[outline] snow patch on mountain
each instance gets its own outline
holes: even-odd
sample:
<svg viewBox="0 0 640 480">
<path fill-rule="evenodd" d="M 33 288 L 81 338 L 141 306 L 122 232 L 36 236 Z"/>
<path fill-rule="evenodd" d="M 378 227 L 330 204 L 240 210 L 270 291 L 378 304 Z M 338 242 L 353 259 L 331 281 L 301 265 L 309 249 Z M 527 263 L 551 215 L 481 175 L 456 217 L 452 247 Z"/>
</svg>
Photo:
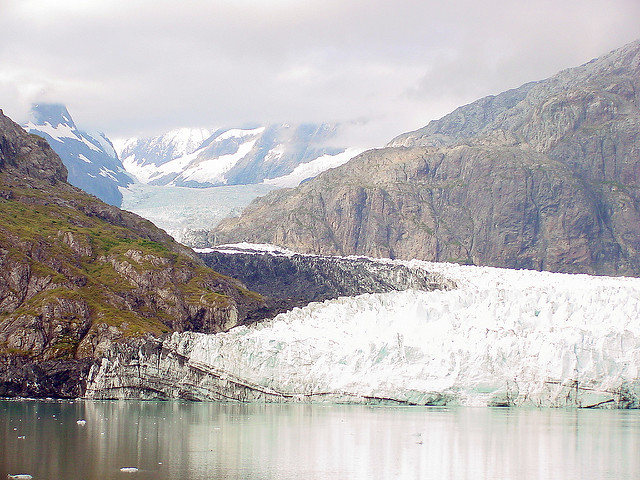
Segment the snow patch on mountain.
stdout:
<svg viewBox="0 0 640 480">
<path fill-rule="evenodd" d="M 118 150 L 126 170 L 144 184 L 196 187 L 207 187 L 230 184 L 257 184 L 266 180 L 292 175 L 279 181 L 274 179 L 274 185 L 297 183 L 318 173 L 324 169 L 341 164 L 353 155 L 353 149 L 345 154 L 345 149 L 327 146 L 335 135 L 337 127 L 328 125 L 298 125 L 280 124 L 249 129 L 235 128 L 218 130 L 192 150 L 183 150 L 176 144 L 180 142 L 179 136 L 170 134 L 150 139 L 132 139 L 118 143 Z M 176 156 L 181 150 L 185 153 Z M 297 170 L 299 165 L 306 165 Z"/>
<path fill-rule="evenodd" d="M 236 138 L 243 139 L 247 138 L 249 139 L 239 144 L 236 151 L 225 155 L 221 155 L 213 159 L 201 158 L 199 154 L 185 167 L 180 175 L 168 185 L 176 185 L 183 183 L 195 182 L 201 184 L 223 184 L 227 183 L 227 179 L 224 175 L 230 170 L 253 149 L 257 140 L 256 136 L 263 132 L 265 128 L 261 128 L 248 131 L 236 130 L 232 130 L 220 136 L 215 141 Z M 177 158 L 176 162 L 182 160 Z"/>
<path fill-rule="evenodd" d="M 25 130 L 30 132 L 35 131 L 49 136 L 51 140 L 58 142 L 63 143 L 65 138 L 75 139 L 73 140 L 84 141 L 79 134 L 78 136 L 75 125 L 63 124 L 52 125 L 48 122 L 39 125 L 31 121 L 24 125 Z"/>
<path fill-rule="evenodd" d="M 265 179 L 263 183 L 281 188 L 292 188 L 297 186 L 303 181 L 314 177 L 326 170 L 340 166 L 347 162 L 351 159 L 364 151 L 363 149 L 352 148 L 348 148 L 339 154 L 333 155 L 325 154 L 311 161 L 299 165 L 289 174 L 279 177 L 271 179 Z"/>
<path fill-rule="evenodd" d="M 150 164 L 158 165 L 194 152 L 214 133 L 211 129 L 203 128 L 179 128 L 170 131 L 163 135 L 149 138 L 140 138 L 118 139 L 113 142 L 119 156 L 129 172 L 129 165 L 136 165 L 141 166 Z"/>
</svg>

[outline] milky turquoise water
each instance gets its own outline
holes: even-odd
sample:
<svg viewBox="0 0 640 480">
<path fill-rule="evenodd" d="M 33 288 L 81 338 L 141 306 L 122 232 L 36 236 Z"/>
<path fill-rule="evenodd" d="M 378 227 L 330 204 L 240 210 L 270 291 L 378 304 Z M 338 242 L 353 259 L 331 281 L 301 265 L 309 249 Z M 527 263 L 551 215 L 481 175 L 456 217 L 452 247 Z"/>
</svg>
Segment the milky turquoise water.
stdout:
<svg viewBox="0 0 640 480">
<path fill-rule="evenodd" d="M 0 479 L 9 474 L 30 474 L 35 479 L 265 479 L 292 480 L 339 479 L 640 479 L 640 412 L 604 410 L 380 407 L 308 405 L 251 405 L 173 402 L 82 402 L 0 401 Z"/>
</svg>

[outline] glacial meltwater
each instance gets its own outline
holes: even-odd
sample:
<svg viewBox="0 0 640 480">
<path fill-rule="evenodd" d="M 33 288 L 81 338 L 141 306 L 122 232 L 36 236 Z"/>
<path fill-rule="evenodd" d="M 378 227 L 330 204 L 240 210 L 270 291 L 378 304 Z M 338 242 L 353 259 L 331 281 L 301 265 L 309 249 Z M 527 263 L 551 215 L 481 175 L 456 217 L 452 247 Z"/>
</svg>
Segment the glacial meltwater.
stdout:
<svg viewBox="0 0 640 480">
<path fill-rule="evenodd" d="M 30 475 L 34 479 L 155 479 L 276 479 L 280 480 L 347 479 L 599 479 L 640 479 L 640 411 L 610 410 L 478 408 L 382 407 L 334 405 L 268 405 L 172 402 L 100 401 L 1 401 L 0 408 L 0 478 L 15 475 Z"/>
</svg>

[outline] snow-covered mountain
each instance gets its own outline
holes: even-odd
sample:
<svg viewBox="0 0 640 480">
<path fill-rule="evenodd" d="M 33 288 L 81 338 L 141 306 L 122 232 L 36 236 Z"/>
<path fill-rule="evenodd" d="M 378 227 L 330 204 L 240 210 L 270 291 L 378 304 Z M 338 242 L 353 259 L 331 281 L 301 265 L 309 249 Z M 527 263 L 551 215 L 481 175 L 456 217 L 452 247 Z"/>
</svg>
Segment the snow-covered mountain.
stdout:
<svg viewBox="0 0 640 480">
<path fill-rule="evenodd" d="M 343 164 L 360 151 L 326 145 L 337 133 L 338 127 L 326 124 L 318 125 L 306 124 L 296 125 L 280 124 L 247 129 L 243 128 L 220 129 L 207 136 L 208 130 L 183 129 L 170 132 L 162 136 L 145 139 L 130 139 L 118 143 L 119 154 L 125 168 L 141 182 L 146 184 L 194 187 L 258 184 L 263 182 L 281 186 L 293 186 L 323 170 Z"/>
<path fill-rule="evenodd" d="M 41 103 L 33 106 L 31 112 L 31 119 L 23 128 L 46 139 L 53 149 L 61 158 L 68 171 L 68 182 L 76 186 L 110 204 L 120 206 L 122 202 L 122 195 L 117 187 L 125 187 L 133 182 L 131 177 L 126 173 L 111 142 L 101 133 L 85 131 L 78 129 L 66 107 L 60 104 L 47 104 Z"/>
<path fill-rule="evenodd" d="M 339 298 L 294 309 L 265 322 L 235 328 L 226 333 L 211 335 L 177 332 L 165 341 L 134 348 L 117 346 L 92 374 L 86 394 L 94 398 L 157 397 L 279 402 L 318 402 L 327 401 L 431 405 L 483 405 L 640 408 L 640 279 L 601 277 L 411 261 L 377 260 L 391 265 L 401 263 L 419 271 L 437 273 L 455 282 L 458 288 L 430 291 L 410 290 Z M 238 249 L 264 255 L 256 245 Z M 279 256 L 293 253 L 270 251 Z"/>
<path fill-rule="evenodd" d="M 65 106 L 58 104 L 38 104 L 33 107 L 31 120 L 24 128 L 45 138 L 63 161 L 69 172 L 69 182 L 107 202 L 143 216 L 167 231 L 179 241 L 188 242 L 195 230 L 209 230 L 225 217 L 239 215 L 252 200 L 276 188 L 293 187 L 327 169 L 341 165 L 359 153 L 360 149 L 328 146 L 340 127 L 325 124 L 275 125 L 252 128 L 180 128 L 156 137 L 120 139 L 112 142 L 104 134 L 82 131 L 75 124 Z"/>
<path fill-rule="evenodd" d="M 214 130 L 203 128 L 179 128 L 159 136 L 144 138 L 134 138 L 114 140 L 113 144 L 121 159 L 125 169 L 143 183 L 148 183 L 150 175 L 154 173 L 156 167 L 175 159 L 190 154 L 196 150 L 213 134 Z"/>
<path fill-rule="evenodd" d="M 294 187 L 328 169 L 341 165 L 360 153 L 361 149 L 326 146 L 336 135 L 339 127 L 328 125 L 293 125 L 281 124 L 254 128 L 200 129 L 178 129 L 156 137 L 119 140 L 113 142 L 126 171 L 140 182 L 122 189 L 123 200 L 122 207 L 148 219 L 167 231 L 177 240 L 192 246 L 199 246 L 206 239 L 207 233 L 226 217 L 238 216 L 251 201 L 277 188 Z"/>
</svg>

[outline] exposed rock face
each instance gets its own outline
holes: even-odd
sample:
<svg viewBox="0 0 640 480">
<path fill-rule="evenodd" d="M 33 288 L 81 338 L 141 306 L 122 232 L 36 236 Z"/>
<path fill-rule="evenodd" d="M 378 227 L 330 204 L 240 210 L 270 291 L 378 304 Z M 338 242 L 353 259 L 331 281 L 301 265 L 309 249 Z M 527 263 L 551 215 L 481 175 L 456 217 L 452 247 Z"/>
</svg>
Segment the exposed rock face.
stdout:
<svg viewBox="0 0 640 480">
<path fill-rule="evenodd" d="M 207 265 L 216 271 L 240 280 L 250 289 L 268 297 L 279 299 L 289 308 L 304 305 L 313 301 L 322 301 L 343 296 L 353 296 L 365 293 L 381 293 L 396 290 L 417 289 L 427 291 L 454 288 L 454 283 L 438 274 L 410 268 L 399 264 L 385 264 L 364 258 L 348 258 L 325 256 L 291 255 L 244 251 L 232 253 L 223 248 L 200 254 Z"/>
<path fill-rule="evenodd" d="M 91 399 L 140 399 L 144 400 L 173 399 L 229 401 L 256 401 L 271 397 L 267 390 L 232 377 L 203 365 L 192 364 L 189 360 L 192 344 L 189 336 L 185 337 L 176 336 L 163 341 L 159 340 L 136 341 L 112 346 L 101 363 L 92 368 L 83 397 Z"/>
<path fill-rule="evenodd" d="M 106 204 L 68 184 L 66 180 L 66 170 L 59 158 L 42 138 L 28 134 L 0 112 L 0 279 L 0 362 L 0 395 L 63 396 L 78 394 L 92 360 L 100 357 L 112 342 L 177 331 L 219 332 L 269 314 L 265 300 L 258 294 L 248 291 L 244 285 L 207 268 L 192 250 L 178 244 L 148 221 Z"/>
<path fill-rule="evenodd" d="M 545 81 L 527 84 L 517 89 L 467 105 L 417 131 L 397 137 L 387 148 L 363 153 L 345 165 L 325 173 L 295 189 L 274 192 L 252 203 L 240 218 L 223 221 L 210 237 L 220 243 L 244 241 L 275 244 L 310 253 L 409 258 L 567 272 L 640 275 L 640 229 L 640 50 L 640 42 L 635 42 L 578 68 L 567 70 Z"/>
</svg>

